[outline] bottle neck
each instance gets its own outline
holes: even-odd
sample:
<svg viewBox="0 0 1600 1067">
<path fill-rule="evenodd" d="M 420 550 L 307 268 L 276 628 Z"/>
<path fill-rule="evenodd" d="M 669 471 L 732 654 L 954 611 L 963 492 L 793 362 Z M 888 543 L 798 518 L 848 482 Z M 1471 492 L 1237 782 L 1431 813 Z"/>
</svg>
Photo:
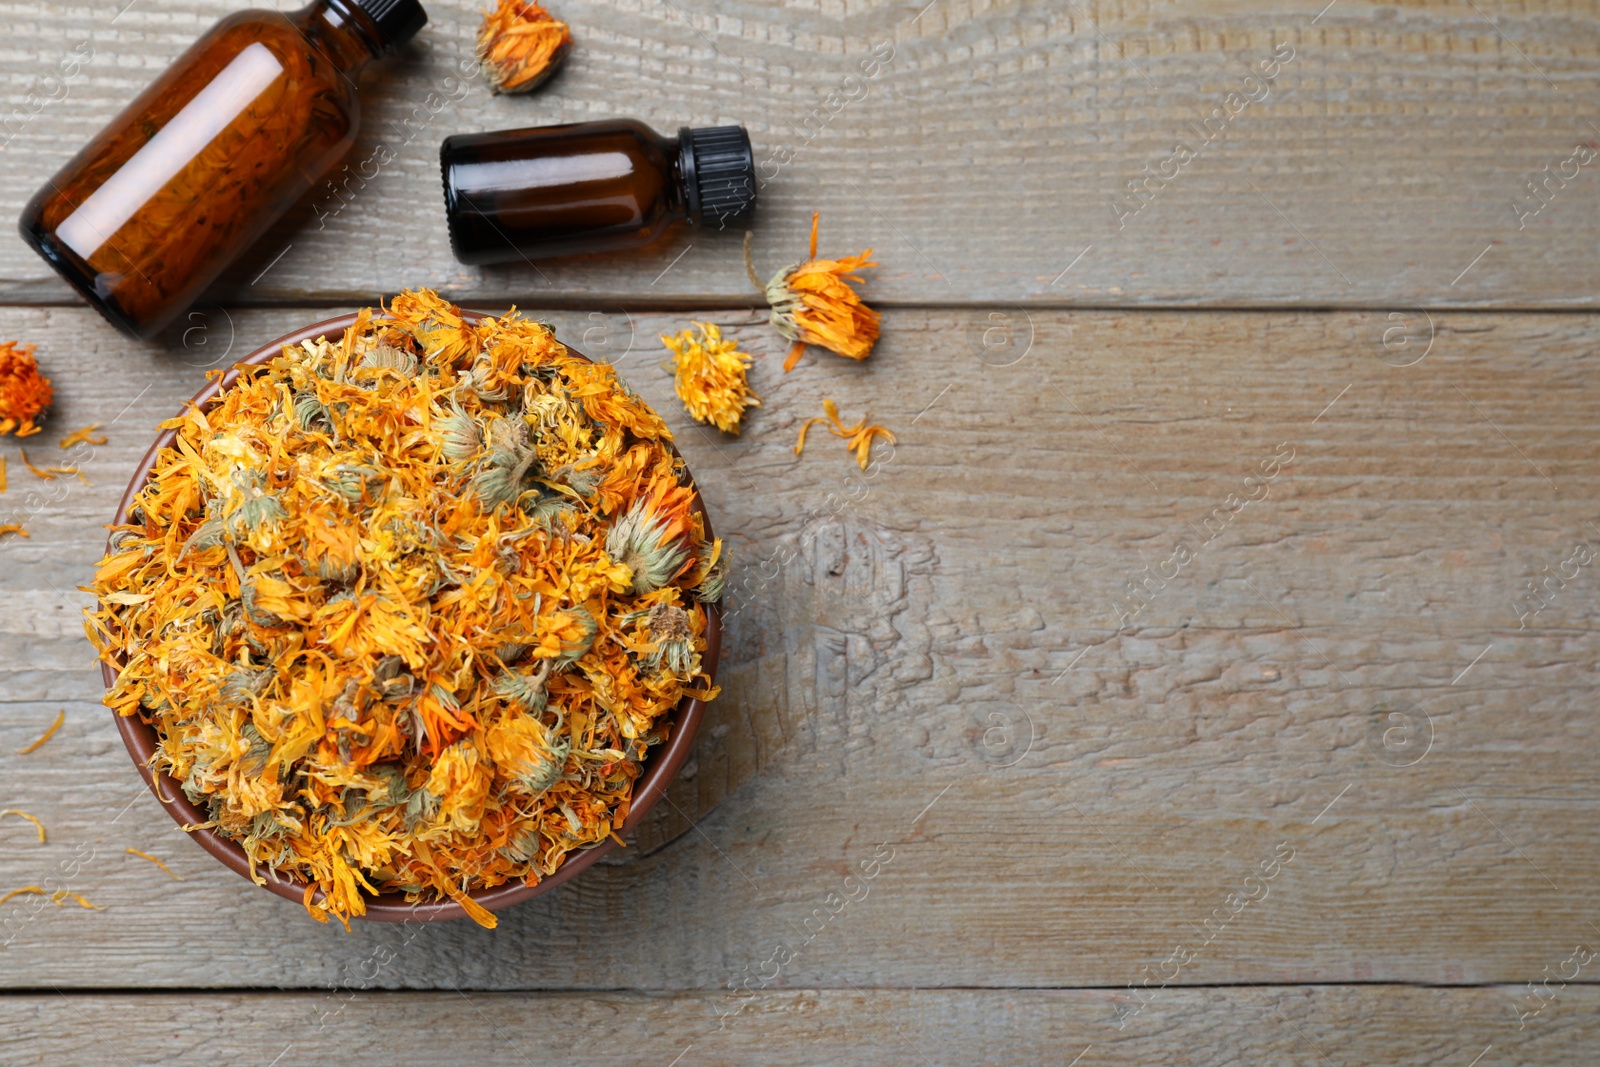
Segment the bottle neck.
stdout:
<svg viewBox="0 0 1600 1067">
<path fill-rule="evenodd" d="M 314 0 L 311 4 L 291 16 L 311 44 L 348 76 L 354 77 L 367 63 L 379 57 L 384 51 L 384 45 L 373 19 L 349 0 Z"/>
<path fill-rule="evenodd" d="M 661 141 L 665 148 L 665 156 L 669 162 L 668 183 L 668 210 L 674 219 L 686 219 L 692 223 L 698 223 L 698 218 L 691 215 L 691 194 L 688 183 L 693 177 L 691 169 L 687 168 L 682 144 L 679 139 L 662 137 Z"/>
</svg>

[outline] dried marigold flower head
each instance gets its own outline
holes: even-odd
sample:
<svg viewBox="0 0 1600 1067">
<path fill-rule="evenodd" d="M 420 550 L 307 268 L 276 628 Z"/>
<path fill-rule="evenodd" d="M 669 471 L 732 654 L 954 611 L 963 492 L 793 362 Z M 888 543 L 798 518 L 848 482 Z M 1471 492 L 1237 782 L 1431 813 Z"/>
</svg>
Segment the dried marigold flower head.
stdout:
<svg viewBox="0 0 1600 1067">
<path fill-rule="evenodd" d="M 698 577 L 694 588 L 696 596 L 704 603 L 711 604 L 719 603 L 723 597 L 731 564 L 730 556 L 721 539 L 717 538 L 713 542 L 702 545 L 697 558 L 699 563 Z"/>
<path fill-rule="evenodd" d="M 861 280 L 855 271 L 878 265 L 870 260 L 871 250 L 837 260 L 817 260 L 819 213 L 813 213 L 809 260 L 783 269 L 763 285 L 751 259 L 751 235 L 747 234 L 745 245 L 747 271 L 771 307 L 770 321 L 774 327 L 794 344 L 784 364 L 785 372 L 794 369 L 807 344 L 814 344 L 851 359 L 864 360 L 869 356 L 879 335 L 880 314 L 865 305 L 851 284 Z"/>
<path fill-rule="evenodd" d="M 694 496 L 692 488 L 663 482 L 658 484 L 649 496 L 637 499 L 627 513 L 612 526 L 608 534 L 607 551 L 612 558 L 627 566 L 631 575 L 630 587 L 634 593 L 652 593 L 680 575 L 692 552 L 689 536 L 692 532 L 691 508 Z"/>
<path fill-rule="evenodd" d="M 39 370 L 32 346 L 10 341 L 0 343 L 0 435 L 11 433 L 23 438 L 40 431 L 38 423 L 53 401 L 53 388 L 50 382 Z"/>
<path fill-rule="evenodd" d="M 673 355 L 675 390 L 691 417 L 703 424 L 715 425 L 722 432 L 738 434 L 745 410 L 760 406 L 760 398 L 750 390 L 746 376 L 753 360 L 732 341 L 723 339 L 717 324 L 696 322 L 674 338 L 662 334 L 661 339 Z"/>
<path fill-rule="evenodd" d="M 486 78 L 494 93 L 517 93 L 533 90 L 552 75 L 570 50 L 572 39 L 568 25 L 556 19 L 540 4 L 523 0 L 499 0 L 497 8 L 486 13 L 477 37 L 477 54 Z"/>
<path fill-rule="evenodd" d="M 304 882 L 306 907 L 320 920 L 363 914 L 367 893 L 398 892 L 412 900 L 448 898 L 485 926 L 496 920 L 468 895 L 472 890 L 552 875 L 572 852 L 602 843 L 624 823 L 649 747 L 667 738 L 671 713 L 685 696 L 715 696 L 700 659 L 707 648 L 708 605 L 721 590 L 721 544 L 711 539 L 666 424 L 607 367 L 571 354 L 544 326 L 513 314 L 471 322 L 434 292 L 400 294 L 385 313 L 365 314 L 340 338 L 305 342 L 243 372 L 211 405 L 167 421 L 177 441 L 161 452 L 96 574 L 90 638 L 119 673 L 105 703 L 156 728 L 156 764 L 258 868 Z"/>
</svg>

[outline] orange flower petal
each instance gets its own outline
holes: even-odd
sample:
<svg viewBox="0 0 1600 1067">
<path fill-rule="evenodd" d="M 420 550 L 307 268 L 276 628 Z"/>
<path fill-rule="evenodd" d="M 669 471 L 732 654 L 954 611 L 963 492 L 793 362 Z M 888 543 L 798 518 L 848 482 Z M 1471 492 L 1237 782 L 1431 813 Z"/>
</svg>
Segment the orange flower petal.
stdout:
<svg viewBox="0 0 1600 1067">
<path fill-rule="evenodd" d="M 52 384 L 39 370 L 32 346 L 0 341 L 0 435 L 13 432 L 19 437 L 29 436 L 40 431 L 36 423 L 47 410 L 53 399 Z"/>
<path fill-rule="evenodd" d="M 496 9 L 485 15 L 477 40 L 477 54 L 494 93 L 524 92 L 535 88 L 553 74 L 571 45 L 572 39 L 568 25 L 556 19 L 540 4 L 523 0 L 500 0 Z"/>
</svg>

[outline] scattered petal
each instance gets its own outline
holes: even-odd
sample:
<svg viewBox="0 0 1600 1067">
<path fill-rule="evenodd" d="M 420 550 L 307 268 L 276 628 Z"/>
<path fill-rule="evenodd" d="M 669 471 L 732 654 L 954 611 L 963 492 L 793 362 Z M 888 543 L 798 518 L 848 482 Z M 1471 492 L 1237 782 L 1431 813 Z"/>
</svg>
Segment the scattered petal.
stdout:
<svg viewBox="0 0 1600 1067">
<path fill-rule="evenodd" d="M 829 432 L 835 436 L 846 440 L 848 449 L 855 454 L 859 466 L 863 471 L 869 466 L 872 443 L 879 438 L 890 444 L 895 442 L 894 434 L 882 426 L 867 425 L 864 419 L 846 427 L 839 415 L 835 402 L 830 398 L 824 398 L 825 416 L 812 417 L 803 424 L 794 452 L 799 456 L 803 451 L 808 430 L 814 424 L 820 422 L 830 422 Z"/>
<path fill-rule="evenodd" d="M 36 886 L 25 886 L 9 891 L 0 897 L 0 904 L 3 904 L 16 897 L 22 895 L 28 895 L 47 896 L 46 892 L 42 887 Z"/>
<path fill-rule="evenodd" d="M 806 443 L 807 434 L 811 426 L 817 423 L 827 421 L 823 416 L 808 418 L 802 425 L 796 445 L 794 449 L 794 454 L 798 456 L 802 454 Z"/>
<path fill-rule="evenodd" d="M 54 721 L 38 739 L 24 748 L 16 750 L 17 754 L 29 754 L 39 749 L 52 738 L 64 722 L 65 718 L 65 710 L 61 709 Z"/>
<path fill-rule="evenodd" d="M 39 843 L 47 843 L 46 830 L 43 823 L 36 817 L 23 811 L 15 809 L 0 810 L 0 817 L 7 815 L 14 815 L 33 823 L 36 829 Z"/>
<path fill-rule="evenodd" d="M 94 432 L 100 429 L 101 424 L 94 423 L 73 432 L 61 440 L 60 445 L 61 449 L 68 449 L 79 443 L 85 443 L 96 446 L 105 445 L 108 440 L 107 436 Z"/>
<path fill-rule="evenodd" d="M 57 478 L 61 475 L 53 470 L 39 468 L 30 462 L 25 449 L 20 450 L 22 461 L 29 471 L 41 479 L 49 481 Z"/>
<path fill-rule="evenodd" d="M 155 856 L 137 849 L 130 847 L 125 850 L 127 854 L 135 855 L 149 861 L 157 866 L 165 872 L 174 880 L 179 881 L 183 881 L 184 879 L 172 872 L 168 866 L 161 860 Z"/>
<path fill-rule="evenodd" d="M 57 906 L 61 906 L 66 899 L 71 899 L 84 909 L 93 910 L 106 910 L 102 907 L 91 903 L 81 894 L 63 889 L 55 892 L 51 897 L 51 902 Z"/>
</svg>

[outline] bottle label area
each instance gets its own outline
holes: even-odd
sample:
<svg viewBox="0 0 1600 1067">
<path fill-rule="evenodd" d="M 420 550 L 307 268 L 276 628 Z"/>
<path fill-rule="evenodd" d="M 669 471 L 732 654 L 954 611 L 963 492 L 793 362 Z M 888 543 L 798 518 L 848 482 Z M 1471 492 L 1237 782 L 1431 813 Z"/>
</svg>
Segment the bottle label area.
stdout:
<svg viewBox="0 0 1600 1067">
<path fill-rule="evenodd" d="M 248 45 L 153 137 L 61 223 L 56 233 L 60 242 L 87 261 L 217 137 L 235 122 L 266 89 L 285 72 L 283 65 L 269 48 L 259 42 Z"/>
</svg>

